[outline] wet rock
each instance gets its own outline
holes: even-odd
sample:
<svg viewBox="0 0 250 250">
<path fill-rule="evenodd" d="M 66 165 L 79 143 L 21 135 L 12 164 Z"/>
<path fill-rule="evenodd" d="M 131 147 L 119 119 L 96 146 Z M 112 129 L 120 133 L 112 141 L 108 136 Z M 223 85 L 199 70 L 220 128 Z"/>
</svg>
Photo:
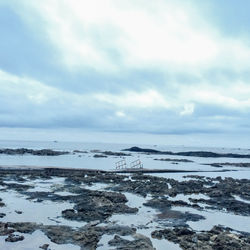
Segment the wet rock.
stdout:
<svg viewBox="0 0 250 250">
<path fill-rule="evenodd" d="M 109 151 L 105 151 L 101 153 L 104 155 L 109 156 L 117 156 L 119 157 L 124 156 L 122 157 L 127 156 L 131 156 L 131 154 L 129 154 L 121 152 L 115 152 Z"/>
<path fill-rule="evenodd" d="M 88 223 L 85 227 L 92 227 L 97 225 L 101 223 L 100 222 L 99 220 L 94 220 L 96 221 L 92 221 Z"/>
<path fill-rule="evenodd" d="M 14 190 L 18 192 L 26 191 L 27 189 L 32 188 L 32 186 L 24 184 L 12 183 L 6 183 L 4 182 L 0 184 L 5 187 L 7 187 L 5 188 L 9 190 L 10 189 Z"/>
<path fill-rule="evenodd" d="M 87 190 L 83 190 L 80 196 L 67 196 L 63 198 L 65 199 L 70 198 L 70 200 L 75 202 L 76 204 L 73 209 L 67 209 L 62 211 L 62 216 L 67 219 L 73 220 L 84 221 L 90 222 L 96 220 L 103 221 L 115 213 L 136 213 L 138 210 L 138 208 L 133 208 L 129 207 L 125 204 L 127 200 L 124 194 L 119 193 L 100 191 Z"/>
<path fill-rule="evenodd" d="M 160 214 L 157 214 L 158 220 L 159 223 L 165 226 L 169 227 L 173 226 L 177 227 L 182 226 L 187 226 L 186 222 L 191 221 L 195 221 L 204 220 L 205 218 L 205 217 L 200 215 L 187 212 L 184 213 L 182 212 L 169 209 L 165 209 L 167 210 L 162 210 Z"/>
<path fill-rule="evenodd" d="M 122 236 L 131 235 L 135 233 L 137 229 L 126 226 L 116 225 L 116 224 L 114 225 L 109 225 L 105 227 L 105 233 L 113 235 L 114 234 L 118 234 Z"/>
<path fill-rule="evenodd" d="M 70 227 L 64 226 L 43 226 L 42 230 L 47 236 L 51 241 L 57 244 L 67 244 L 69 243 L 81 246 L 84 249 L 96 249 L 98 243 L 101 237 L 104 233 L 103 229 L 101 228 L 96 228 L 94 227 L 88 228 L 88 230 L 81 228 L 79 230 L 75 230 Z"/>
<path fill-rule="evenodd" d="M 76 150 L 74 150 L 73 153 L 85 153 L 83 154 L 88 153 L 88 151 Z"/>
<path fill-rule="evenodd" d="M 19 235 L 11 234 L 4 240 L 7 242 L 15 242 L 24 240 L 24 236 L 20 235 L 22 236 Z"/>
<path fill-rule="evenodd" d="M 124 151 L 136 152 L 147 153 L 157 153 L 155 154 L 160 153 L 162 152 L 157 150 L 152 149 L 148 149 L 136 147 L 135 146 L 127 149 L 125 149 L 121 150 Z"/>
<path fill-rule="evenodd" d="M 178 243 L 182 249 L 219 249 L 223 250 L 225 249 L 229 250 L 242 249 L 246 249 L 244 250 L 250 249 L 250 238 L 249 234 L 239 232 L 235 233 L 231 228 L 225 228 L 221 226 L 215 226 L 209 231 L 196 232 L 189 228 L 178 228 L 159 230 L 155 231 L 151 234 L 153 238 L 162 239 L 166 239 L 175 243 Z"/>
<path fill-rule="evenodd" d="M 161 197 L 157 198 L 154 198 L 150 200 L 145 203 L 143 203 L 144 206 L 148 206 L 154 208 L 160 209 L 164 209 L 171 208 L 172 204 L 172 202 L 165 197 Z"/>
<path fill-rule="evenodd" d="M 107 156 L 102 154 L 96 154 L 92 156 L 95 158 L 107 158 Z"/>
<path fill-rule="evenodd" d="M 110 193 L 111 195 L 110 197 L 107 192 L 99 192 L 101 193 L 96 192 L 97 196 L 90 196 L 86 197 L 82 201 L 77 203 L 74 207 L 74 209 L 67 209 L 62 212 L 62 216 L 67 219 L 82 221 L 89 221 L 98 220 L 103 221 L 115 213 L 135 213 L 139 210 L 136 208 L 131 208 L 124 204 L 127 202 L 127 201 L 124 195 L 116 193 Z M 117 195 L 116 199 L 114 194 Z"/>
<path fill-rule="evenodd" d="M 219 196 L 219 195 L 215 197 L 213 195 L 213 199 L 192 199 L 192 198 L 189 200 L 195 203 L 201 203 L 209 205 L 207 208 L 215 210 L 225 210 L 229 212 L 234 212 L 232 213 L 245 216 L 249 216 L 250 214 L 250 204 L 244 202 L 229 198 L 224 198 L 223 196 Z"/>
<path fill-rule="evenodd" d="M 244 168 L 250 168 L 250 163 L 243 163 L 245 162 L 241 163 L 235 163 L 229 162 L 226 162 L 222 163 L 217 163 L 207 164 L 205 165 L 218 166 L 222 167 L 225 166 L 230 166 Z"/>
<path fill-rule="evenodd" d="M 36 230 L 39 229 L 39 225 L 35 223 L 27 222 L 12 223 L 8 222 L 8 227 L 15 229 L 15 231 L 22 233 L 32 233 Z"/>
<path fill-rule="evenodd" d="M 44 250 L 48 250 L 49 244 L 44 244 L 41 246 L 38 247 L 42 249 Z"/>
<path fill-rule="evenodd" d="M 24 213 L 23 212 L 19 210 L 15 210 L 15 213 L 20 214 Z"/>
<path fill-rule="evenodd" d="M 49 149 L 46 149 L 36 150 L 24 148 L 12 149 L 7 148 L 5 149 L 0 149 L 0 154 L 17 155 L 17 154 L 19 155 L 30 154 L 40 156 L 56 156 L 70 153 L 66 151 L 57 151 Z"/>
<path fill-rule="evenodd" d="M 181 159 L 167 158 L 156 159 L 158 158 L 155 159 L 153 160 L 160 161 L 175 162 L 176 163 L 180 162 L 189 163 L 194 161 L 186 159 Z"/>
<path fill-rule="evenodd" d="M 68 201 L 76 204 L 80 204 L 83 197 L 91 197 L 89 204 L 94 203 L 95 207 L 100 202 L 100 198 L 97 193 L 96 204 L 92 195 L 79 186 L 83 184 L 91 185 L 95 183 L 105 183 L 110 185 L 106 188 L 115 192 L 128 192 L 145 197 L 149 194 L 156 197 L 167 196 L 174 197 L 179 194 L 205 194 L 209 199 L 189 199 L 190 203 L 186 203 L 182 201 L 171 201 L 172 206 L 183 206 L 203 209 L 198 205 L 201 203 L 206 204 L 209 209 L 215 209 L 223 211 L 228 211 L 237 214 L 247 216 L 249 215 L 249 203 L 235 199 L 235 195 L 248 201 L 250 200 L 250 193 L 246 190 L 250 190 L 250 181 L 246 179 L 237 180 L 232 178 L 227 178 L 223 179 L 219 177 L 213 178 L 203 177 L 196 175 L 185 176 L 193 179 L 182 181 L 177 181 L 173 179 L 161 178 L 143 174 L 135 174 L 129 177 L 125 175 L 119 175 L 115 173 L 99 171 L 78 170 L 58 169 L 52 169 L 36 170 L 1 170 L 2 176 L 1 185 L 8 189 L 12 189 L 26 195 L 31 199 L 39 201 L 47 200 L 56 201 Z M 83 196 L 61 196 L 48 192 L 26 192 L 32 186 L 16 183 L 4 183 L 3 178 L 5 174 L 9 180 L 18 178 L 18 176 L 26 176 L 33 179 L 39 179 L 37 178 L 48 179 L 52 176 L 65 177 L 65 184 L 61 191 L 66 191 L 81 195 Z M 117 205 L 115 211 L 112 207 L 113 212 L 118 212 L 126 208 L 119 209 Z M 95 219 L 91 218 L 90 221 Z M 105 215 L 104 217 L 109 217 Z"/>
<path fill-rule="evenodd" d="M 116 235 L 115 235 L 113 239 L 108 242 L 109 245 L 114 246 L 120 246 L 121 248 L 121 245 L 126 245 L 131 241 L 121 238 L 120 236 Z"/>
<path fill-rule="evenodd" d="M 6 223 L 0 222 L 0 236 L 3 236 L 11 234 L 15 232 L 16 231 L 12 228 L 9 228 L 8 225 L 8 223 Z"/>
<path fill-rule="evenodd" d="M 248 154 L 242 154 L 224 153 L 217 153 L 206 151 L 194 151 L 180 152 L 162 151 L 152 149 L 148 149 L 136 147 L 130 147 L 132 148 L 125 149 L 122 151 L 127 151 L 134 152 L 151 154 L 170 155 L 186 156 L 199 157 L 212 158 L 210 157 L 217 158 L 221 157 L 234 158 L 250 158 L 250 155 Z"/>
<path fill-rule="evenodd" d="M 113 239 L 108 242 L 109 245 L 117 247 L 117 249 L 137 249 L 148 250 L 152 250 L 154 249 L 152 243 L 150 239 L 140 234 L 135 234 L 134 236 L 133 234 L 134 240 L 127 240 L 117 235 L 115 235 Z"/>
<path fill-rule="evenodd" d="M 2 218 L 6 216 L 6 214 L 4 213 L 0 213 L 0 218 Z"/>
<path fill-rule="evenodd" d="M 109 225 L 100 227 L 93 225 L 98 222 L 92 223 L 92 226 L 88 225 L 77 229 L 72 228 L 68 226 L 50 226 L 41 224 L 31 223 L 0 223 L 0 235 L 2 236 L 6 235 L 9 237 L 5 240 L 8 241 L 13 242 L 21 240 L 23 236 L 16 235 L 15 233 L 32 233 L 37 230 L 41 230 L 51 241 L 57 244 L 72 244 L 80 246 L 83 249 L 96 249 L 98 243 L 103 234 L 109 234 L 129 235 L 134 234 L 136 230 L 132 228 L 125 226 L 113 225 Z M 49 244 L 45 244 L 39 247 L 46 250 Z"/>
</svg>

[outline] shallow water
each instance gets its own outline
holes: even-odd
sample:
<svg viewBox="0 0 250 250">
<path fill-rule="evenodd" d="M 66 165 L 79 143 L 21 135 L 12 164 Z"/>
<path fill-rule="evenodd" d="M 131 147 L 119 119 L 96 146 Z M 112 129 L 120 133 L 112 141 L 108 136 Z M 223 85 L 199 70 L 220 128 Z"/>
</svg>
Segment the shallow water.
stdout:
<svg viewBox="0 0 250 250">
<path fill-rule="evenodd" d="M 88 223 L 73 221 L 64 219 L 61 215 L 61 211 L 67 209 L 73 208 L 74 204 L 67 202 L 55 202 L 49 201 L 37 202 L 35 198 L 35 200 L 27 200 L 27 197 L 11 190 L 6 192 L 1 191 L 0 196 L 3 199 L 6 206 L 0 208 L 0 212 L 7 215 L 0 220 L 6 222 L 32 222 L 41 223 L 47 225 L 68 225 L 74 227 L 79 227 L 83 226 Z M 29 191 L 51 191 L 51 186 L 58 184 L 59 179 L 61 182 L 63 178 L 55 178 L 55 184 L 52 180 L 48 182 L 46 181 L 34 181 L 35 187 L 28 190 Z M 15 211 L 20 211 L 23 213 L 19 214 Z M 27 184 L 31 184 L 30 180 Z"/>
<path fill-rule="evenodd" d="M 52 242 L 50 240 L 44 233 L 39 230 L 38 230 L 30 234 L 14 234 L 17 235 L 22 235 L 26 238 L 22 241 L 16 242 L 5 242 L 5 238 L 7 238 L 7 236 L 0 236 L 0 249 L 7 250 L 27 250 L 42 249 L 38 247 L 45 245 L 43 244 L 49 244 L 49 249 L 54 250 L 69 250 L 67 249 L 74 250 L 80 250 L 80 247 L 75 245 L 69 244 L 63 244 L 59 245 Z"/>
<path fill-rule="evenodd" d="M 0 165 L 9 166 L 15 165 L 18 166 L 48 166 L 74 168 L 84 168 L 110 170 L 115 169 L 115 163 L 121 159 L 125 159 L 128 165 L 133 161 L 137 159 L 141 160 L 145 168 L 158 169 L 198 170 L 199 171 L 203 170 L 210 171 L 226 169 L 237 170 L 247 170 L 247 169 L 230 166 L 225 166 L 222 168 L 217 168 L 206 165 L 200 165 L 204 164 L 226 162 L 233 162 L 237 163 L 242 162 L 250 162 L 250 159 L 228 158 L 213 158 L 191 157 L 164 155 L 150 155 L 135 153 L 131 153 L 132 156 L 120 157 L 114 156 L 110 156 L 106 158 L 95 158 L 93 157 L 95 153 L 90 151 L 95 150 L 106 151 L 121 152 L 122 149 L 128 148 L 135 145 L 124 144 L 92 143 L 66 142 L 59 142 L 19 141 L 0 141 L 0 148 L 25 148 L 40 149 L 47 148 L 57 150 L 66 150 L 71 152 L 72 154 L 56 156 L 45 156 L 23 155 L 4 155 L 0 154 Z M 175 146 L 136 145 L 145 148 L 153 148 L 159 150 L 178 152 L 183 151 L 197 151 L 199 150 L 216 152 L 221 153 L 229 153 L 250 154 L 249 149 L 223 148 L 206 148 Z M 186 163 L 180 162 L 177 164 L 173 164 L 173 162 L 159 161 L 154 161 L 155 158 L 189 159 L 195 161 Z M 89 153 L 79 153 L 73 154 L 73 150 L 79 150 L 86 151 Z M 249 173 L 250 169 L 248 169 L 248 177 Z"/>
<path fill-rule="evenodd" d="M 81 150 L 88 151 L 88 153 L 81 153 L 58 156 L 38 156 L 28 155 L 18 156 L 0 155 L 0 165 L 55 166 L 59 167 L 80 168 L 113 170 L 116 162 L 122 158 L 111 156 L 104 158 L 93 158 L 94 153 L 90 150 L 97 149 L 103 151 L 111 151 L 118 152 L 123 149 L 134 145 L 110 144 L 66 143 L 42 142 L 0 142 L 0 148 L 18 148 L 23 147 L 37 149 L 48 148 L 58 150 Z M 230 166 L 225 166 L 222 168 L 217 168 L 201 164 L 229 162 L 250 162 L 250 159 L 215 158 L 186 157 L 166 155 L 149 155 L 132 153 L 132 156 L 125 157 L 127 164 L 138 158 L 143 162 L 145 168 L 154 169 L 202 170 L 213 171 L 225 169 L 238 171 L 218 172 L 178 173 L 159 173 L 150 175 L 167 178 L 172 178 L 179 181 L 184 181 L 191 178 L 184 178 L 184 176 L 191 175 L 198 175 L 208 177 L 215 177 L 220 176 L 223 178 L 230 177 L 238 179 L 250 179 L 250 168 L 241 168 Z M 75 204 L 46 201 L 40 203 L 30 200 L 14 191 L 0 192 L 0 196 L 6 204 L 6 207 L 0 208 L 0 212 L 7 214 L 1 220 L 5 222 L 20 222 L 27 221 L 41 223 L 48 225 L 68 225 L 74 227 L 80 227 L 85 225 L 85 223 L 66 220 L 61 217 L 61 211 L 68 208 L 72 208 Z M 128 215 L 115 214 L 109 219 L 109 223 L 116 223 L 120 225 L 125 225 L 137 227 L 137 232 L 149 237 L 156 249 L 180 249 L 178 245 L 164 240 L 159 240 L 151 238 L 151 232 L 162 227 L 156 220 L 156 216 L 160 211 L 143 205 L 145 198 L 129 193 L 124 193 L 128 200 L 127 205 L 131 207 L 135 207 L 139 208 L 138 214 L 126 214 Z M 230 227 L 236 230 L 250 232 L 250 218 L 246 216 L 240 216 L 221 211 L 213 210 L 206 210 L 202 211 L 186 207 L 174 207 L 173 209 L 179 211 L 203 215 L 207 219 L 196 222 L 187 222 L 188 225 L 195 230 L 209 230 L 215 225 L 219 224 Z M 0 249 L 5 249 L 10 250 L 15 249 L 35 249 L 45 243 L 49 243 L 51 249 L 79 249 L 79 247 L 71 245 L 58 245 L 51 243 L 47 237 L 40 231 L 36 231 L 31 235 L 25 235 L 25 241 L 18 243 L 4 243 L 4 237 L 0 237 Z M 28 184 L 33 186 L 27 191 L 43 191 L 48 192 L 52 190 L 59 195 L 75 195 L 69 192 L 59 191 L 64 183 L 64 178 L 54 178 L 50 180 L 28 180 L 23 184 Z M 167 146 L 137 145 L 143 147 L 176 152 L 181 151 L 201 150 L 214 152 L 229 153 L 250 154 L 250 150 L 242 149 L 208 148 L 200 148 Z M 187 159 L 192 160 L 195 162 L 174 164 L 166 161 L 155 161 L 154 158 L 164 158 Z M 190 203 L 188 198 L 209 198 L 204 195 L 186 195 L 180 194 L 173 198 L 168 198 L 174 200 L 182 200 Z M 105 235 L 101 239 L 99 249 L 114 249 L 107 244 L 115 235 Z M 109 184 L 98 183 L 91 186 L 82 184 L 83 188 L 102 191 L 109 187 Z M 235 199 L 248 203 L 249 201 L 244 200 L 236 195 Z M 6 180 L 7 183 L 17 183 L 14 181 Z M 23 212 L 21 215 L 14 211 L 19 210 Z M 149 195 L 146 199 L 150 199 Z"/>
<path fill-rule="evenodd" d="M 185 207 L 175 207 L 174 209 L 178 211 L 185 212 L 189 212 L 201 215 L 205 217 L 206 219 L 201 221 L 195 222 L 187 222 L 190 226 L 192 228 L 199 231 L 202 230 L 209 230 L 215 225 L 221 225 L 232 228 L 232 229 L 240 231 L 250 232 L 250 217 L 247 216 L 235 215 L 231 213 L 224 212 L 213 210 L 208 210 L 202 211 L 191 208 Z"/>
</svg>

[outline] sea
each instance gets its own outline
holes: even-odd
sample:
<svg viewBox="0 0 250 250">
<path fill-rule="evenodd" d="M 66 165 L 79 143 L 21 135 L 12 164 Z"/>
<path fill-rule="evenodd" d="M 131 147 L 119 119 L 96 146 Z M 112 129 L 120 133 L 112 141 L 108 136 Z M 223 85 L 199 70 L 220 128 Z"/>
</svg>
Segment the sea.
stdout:
<svg viewBox="0 0 250 250">
<path fill-rule="evenodd" d="M 51 167 L 70 168 L 91 169 L 108 170 L 110 171 L 115 170 L 116 163 L 121 160 L 125 160 L 128 166 L 135 160 L 140 159 L 145 169 L 160 169 L 200 171 L 200 175 L 215 177 L 219 175 L 223 177 L 225 176 L 236 178 L 250 178 L 250 172 L 249 168 L 242 168 L 231 166 L 225 166 L 222 168 L 216 168 L 206 164 L 230 162 L 228 163 L 250 162 L 250 159 L 232 158 L 215 158 L 193 157 L 170 155 L 151 155 L 136 153 L 131 153 L 131 156 L 122 157 L 114 156 L 109 156 L 106 158 L 97 158 L 93 156 L 99 152 L 107 151 L 118 152 L 125 152 L 122 150 L 135 146 L 145 148 L 149 148 L 157 150 L 177 152 L 194 151 L 207 151 L 221 153 L 250 154 L 250 150 L 245 148 L 206 147 L 179 146 L 173 145 L 160 145 L 138 144 L 101 143 L 50 141 L 31 141 L 9 140 L 0 140 L 0 149 L 8 148 L 17 149 L 15 148 L 42 149 L 49 149 L 63 151 L 68 151 L 71 153 L 57 156 L 36 156 L 28 154 L 20 155 L 12 155 L 0 154 L 0 166 L 33 167 Z M 190 160 L 194 162 L 181 163 L 181 162 L 177 164 L 170 161 L 159 161 L 154 159 L 163 159 L 161 158 L 186 159 Z M 178 173 L 170 173 L 166 174 L 160 174 L 160 176 L 164 175 L 173 178 L 181 177 L 186 174 Z M 217 170 L 233 170 L 218 173 Z M 74 153 L 75 150 L 82 151 L 86 153 Z"/>
<path fill-rule="evenodd" d="M 41 167 L 52 167 L 84 169 L 115 170 L 116 163 L 121 160 L 125 160 L 128 166 L 133 162 L 139 159 L 142 163 L 144 169 L 158 169 L 199 171 L 194 173 L 196 175 L 211 177 L 221 176 L 222 178 L 229 177 L 240 179 L 250 179 L 250 168 L 237 167 L 232 165 L 225 166 L 218 168 L 208 165 L 214 163 L 238 163 L 242 162 L 249 163 L 250 159 L 230 158 L 215 158 L 193 157 L 170 155 L 150 155 L 132 152 L 130 156 L 123 157 L 115 156 L 109 156 L 106 158 L 96 158 L 94 154 L 99 154 L 104 151 L 121 152 L 125 149 L 135 146 L 143 148 L 147 148 L 165 151 L 179 152 L 190 151 L 207 151 L 219 153 L 250 154 L 250 150 L 246 148 L 202 147 L 182 146 L 178 145 L 132 144 L 80 142 L 47 141 L 0 140 L 0 149 L 9 148 L 14 149 L 18 148 L 39 149 L 48 149 L 64 151 L 69 151 L 69 154 L 54 156 L 36 156 L 28 154 L 20 155 L 10 155 L 0 154 L 0 167 L 26 168 Z M 39 203 L 35 203 L 26 199 L 25 195 L 21 195 L 13 191 L 1 193 L 1 197 L 7 205 L 0 210 L 6 214 L 2 221 L 18 222 L 29 221 L 51 225 L 66 225 L 74 227 L 79 227 L 84 225 L 83 223 L 68 221 L 62 218 L 61 211 L 66 208 L 72 208 L 74 204 L 66 203 L 62 203 L 54 204 L 53 202 Z M 190 212 L 204 216 L 207 219 L 195 222 L 188 222 L 188 225 L 195 230 L 209 230 L 215 225 L 223 225 L 241 231 L 250 232 L 250 217 L 238 215 L 222 211 L 212 210 L 204 210 L 202 211 L 187 207 L 176 207 L 175 210 L 183 212 Z M 108 221 L 121 225 L 138 226 L 152 222 L 158 212 L 154 209 L 150 209 L 144 206 L 145 198 L 133 194 L 125 193 L 130 207 L 140 207 L 138 214 L 124 215 L 113 215 Z M 80 250 L 78 246 L 68 244 L 62 245 L 58 245 L 50 241 L 39 229 L 32 234 L 25 234 L 25 241 L 14 243 L 6 243 L 4 236 L 0 236 L 0 249 L 14 250 L 21 250 L 38 249 L 41 244 L 48 241 L 51 249 L 58 250 L 70 249 L 75 250 Z M 160 250 L 167 249 L 176 250 L 181 248 L 178 245 L 166 240 L 158 240 L 151 237 L 151 232 L 159 226 L 155 221 L 149 229 L 139 229 L 136 231 L 150 238 L 155 248 Z M 57 185 L 63 185 L 64 178 L 52 178 L 50 181 L 46 180 L 39 180 L 34 184 L 33 191 L 43 191 L 50 190 Z M 152 175 L 168 178 L 172 178 L 180 181 L 187 180 L 183 177 L 191 173 L 152 173 Z M 101 238 L 99 250 L 111 249 L 107 242 L 114 236 L 105 235 Z M 204 198 L 202 194 L 193 194 L 191 195 L 178 195 L 172 199 L 188 201 L 189 198 Z M 179 159 L 187 159 L 193 162 L 185 162 L 163 161 L 155 160 L 160 158 Z M 105 186 L 100 183 L 87 188 L 97 190 L 104 190 Z M 15 213 L 16 206 L 23 212 L 21 215 Z M 73 151 L 82 151 L 82 153 Z"/>
</svg>

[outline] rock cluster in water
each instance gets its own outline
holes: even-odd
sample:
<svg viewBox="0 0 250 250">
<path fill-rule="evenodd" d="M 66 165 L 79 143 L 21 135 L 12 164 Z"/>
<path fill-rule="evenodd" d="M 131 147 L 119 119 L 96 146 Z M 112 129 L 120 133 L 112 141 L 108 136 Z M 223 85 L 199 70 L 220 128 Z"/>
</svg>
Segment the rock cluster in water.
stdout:
<svg viewBox="0 0 250 250">
<path fill-rule="evenodd" d="M 66 154 L 70 153 L 67 151 L 57 151 L 49 149 L 45 149 L 37 150 L 24 148 L 12 149 L 7 148 L 5 149 L 0 149 L 0 154 L 15 155 L 19 155 L 30 154 L 40 156 L 56 156 Z"/>
<path fill-rule="evenodd" d="M 54 226 L 34 223 L 20 223 L 0 222 L 0 236 L 6 236 L 6 241 L 13 242 L 21 241 L 25 238 L 22 234 L 41 230 L 53 242 L 57 244 L 71 243 L 79 246 L 83 249 L 95 249 L 98 245 L 101 238 L 105 233 L 113 237 L 108 243 L 110 247 L 115 247 L 119 249 L 154 249 L 151 240 L 147 237 L 136 233 L 139 228 L 110 223 L 109 218 L 116 213 L 125 215 L 131 213 L 136 214 L 139 208 L 127 206 L 127 197 L 121 192 L 128 192 L 147 198 L 144 203 L 145 206 L 157 209 L 158 213 L 156 220 L 162 228 L 152 230 L 152 237 L 159 239 L 166 239 L 178 244 L 184 249 L 249 249 L 250 239 L 249 234 L 242 232 L 236 232 L 232 229 L 216 226 L 208 231 L 195 231 L 188 227 L 187 221 L 199 221 L 205 219 L 202 215 L 192 213 L 175 211 L 175 207 L 191 207 L 199 210 L 210 209 L 225 211 L 244 216 L 250 216 L 250 193 L 250 180 L 246 179 L 239 180 L 231 178 L 222 179 L 221 177 L 213 178 L 192 175 L 186 176 L 186 181 L 180 181 L 141 174 L 125 175 L 102 171 L 59 169 L 50 169 L 22 170 L 0 169 L 0 185 L 2 191 L 14 190 L 34 202 L 40 202 L 42 207 L 43 201 L 61 202 L 66 201 L 74 204 L 73 209 L 66 209 L 61 211 L 62 217 L 71 220 L 87 222 L 85 226 L 76 229 L 71 227 L 58 225 Z M 55 177 L 65 177 L 64 185 L 47 192 L 33 192 L 31 184 L 26 184 L 26 180 L 48 180 Z M 200 194 L 204 195 L 208 198 L 190 198 L 186 201 L 170 198 L 176 197 L 180 195 Z M 91 190 L 86 187 L 98 183 L 108 184 L 104 191 Z M 60 195 L 55 192 L 65 192 L 72 193 L 72 195 Z M 129 234 L 133 239 L 129 240 L 122 237 Z M 5 201 L 0 199 L 0 207 L 5 205 Z M 142 225 L 146 230 L 151 228 L 147 225 Z M 22 214 L 16 207 L 17 214 Z"/>
<path fill-rule="evenodd" d="M 122 150 L 125 151 L 134 152 L 150 154 L 167 155 L 183 156 L 202 157 L 211 158 L 209 157 L 216 158 L 224 157 L 231 158 L 250 158 L 250 154 L 243 154 L 225 153 L 218 153 L 206 151 L 192 151 L 180 152 L 162 151 L 157 150 L 153 149 L 148 149 L 137 147 L 130 147 L 132 148 L 124 149 Z"/>
</svg>

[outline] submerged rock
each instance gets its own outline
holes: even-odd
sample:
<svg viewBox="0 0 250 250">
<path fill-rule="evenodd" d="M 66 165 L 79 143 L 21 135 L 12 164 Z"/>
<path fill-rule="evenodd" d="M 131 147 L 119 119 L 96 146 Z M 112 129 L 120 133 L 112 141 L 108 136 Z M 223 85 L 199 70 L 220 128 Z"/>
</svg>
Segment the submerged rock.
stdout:
<svg viewBox="0 0 250 250">
<path fill-rule="evenodd" d="M 24 240 L 24 236 L 20 235 L 22 236 L 19 235 L 11 234 L 4 240 L 7 242 L 15 242 Z"/>
<path fill-rule="evenodd" d="M 215 158 L 222 158 L 220 157 L 229 158 L 250 158 L 250 154 L 243 154 L 225 153 L 218 153 L 207 151 L 192 151 L 180 152 L 162 151 L 152 149 L 148 149 L 136 147 L 130 147 L 132 148 L 125 149 L 122 151 L 127 151 L 134 152 L 151 154 L 166 155 L 186 156 L 196 157 Z"/>
<path fill-rule="evenodd" d="M 234 230 L 220 226 L 215 226 L 209 231 L 205 231 L 197 232 L 189 228 L 178 228 L 159 230 L 152 232 L 152 237 L 159 239 L 166 239 L 175 243 L 179 244 L 182 249 L 219 249 L 224 250 L 224 249 L 228 250 L 245 249 L 245 250 L 250 249 L 250 238 L 249 234 L 247 234 L 240 232 L 234 232 Z"/>
<path fill-rule="evenodd" d="M 116 247 L 118 249 L 132 249 L 151 250 L 156 250 L 153 247 L 151 240 L 147 237 L 143 235 L 139 234 L 135 234 L 134 236 L 133 234 L 134 240 L 127 240 L 117 235 L 115 235 L 113 239 L 108 242 L 109 245 L 112 246 Z"/>
<path fill-rule="evenodd" d="M 48 250 L 49 244 L 44 244 L 41 246 L 38 247 L 42 249 L 44 250 Z"/>
<path fill-rule="evenodd" d="M 69 154 L 69 152 L 67 151 L 57 151 L 49 149 L 46 149 L 36 150 L 24 148 L 12 149 L 7 148 L 5 149 L 0 149 L 0 154 L 16 155 L 20 155 L 29 154 L 40 156 L 56 156 L 65 154 Z"/>
</svg>

